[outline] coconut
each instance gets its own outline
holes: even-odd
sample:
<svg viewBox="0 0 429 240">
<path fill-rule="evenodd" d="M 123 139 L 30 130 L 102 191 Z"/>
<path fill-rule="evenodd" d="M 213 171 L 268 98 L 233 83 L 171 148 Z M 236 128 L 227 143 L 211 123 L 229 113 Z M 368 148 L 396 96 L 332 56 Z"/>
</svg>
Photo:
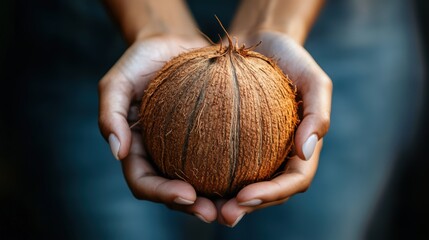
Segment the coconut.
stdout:
<svg viewBox="0 0 429 240">
<path fill-rule="evenodd" d="M 171 179 L 181 179 L 191 184 L 200 195 L 212 198 L 233 196 L 246 185 L 257 182 L 271 179 L 287 157 L 292 147 L 294 133 L 298 122 L 296 96 L 296 91 L 290 79 L 283 73 L 274 60 L 243 46 L 233 45 L 229 36 L 229 46 L 213 45 L 183 53 L 169 61 L 156 75 L 149 85 L 142 99 L 140 114 L 140 120 L 144 145 L 154 164 L 162 175 Z"/>
</svg>

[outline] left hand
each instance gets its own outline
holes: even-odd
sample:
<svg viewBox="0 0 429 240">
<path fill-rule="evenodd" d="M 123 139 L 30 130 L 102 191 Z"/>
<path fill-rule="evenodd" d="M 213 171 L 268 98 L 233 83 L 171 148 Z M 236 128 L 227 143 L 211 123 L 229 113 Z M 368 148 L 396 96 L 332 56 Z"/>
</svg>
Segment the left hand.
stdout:
<svg viewBox="0 0 429 240">
<path fill-rule="evenodd" d="M 147 38 L 137 39 L 103 78 L 99 84 L 99 95 L 100 99 L 99 122 L 100 131 L 109 142 L 114 156 L 121 160 L 124 176 L 131 191 L 136 198 L 149 201 L 161 203 L 172 209 L 192 214 L 206 222 L 214 221 L 218 213 L 213 202 L 197 195 L 195 190 L 190 184 L 180 180 L 172 180 L 159 176 L 149 160 L 141 138 L 141 131 L 135 128 L 131 129 L 127 121 L 138 122 L 138 106 L 132 106 L 132 102 L 138 102 L 142 97 L 146 88 L 153 76 L 168 60 L 182 52 L 194 48 L 198 48 L 208 44 L 202 37 L 186 38 L 173 35 L 160 35 Z"/>
</svg>

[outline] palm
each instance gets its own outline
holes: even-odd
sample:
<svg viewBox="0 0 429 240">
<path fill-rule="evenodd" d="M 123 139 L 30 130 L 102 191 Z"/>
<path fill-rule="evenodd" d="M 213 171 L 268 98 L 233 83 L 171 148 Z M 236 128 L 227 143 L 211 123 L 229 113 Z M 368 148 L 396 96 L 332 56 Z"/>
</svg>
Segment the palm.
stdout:
<svg viewBox="0 0 429 240">
<path fill-rule="evenodd" d="M 134 87 L 134 98 L 138 100 L 140 99 L 148 83 L 153 76 L 168 60 L 182 52 L 195 48 L 201 47 L 207 44 L 203 39 L 187 40 L 174 37 L 157 37 L 142 41 L 138 41 L 131 46 L 125 53 L 115 66 L 116 69 L 120 75 Z"/>
</svg>

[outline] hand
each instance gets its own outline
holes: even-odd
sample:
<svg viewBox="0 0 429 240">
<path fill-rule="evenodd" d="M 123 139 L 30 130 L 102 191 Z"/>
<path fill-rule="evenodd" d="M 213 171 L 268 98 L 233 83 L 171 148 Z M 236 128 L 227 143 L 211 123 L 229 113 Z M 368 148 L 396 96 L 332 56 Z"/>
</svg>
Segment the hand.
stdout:
<svg viewBox="0 0 429 240">
<path fill-rule="evenodd" d="M 294 154 L 287 161 L 284 171 L 272 180 L 251 184 L 242 189 L 234 199 L 220 201 L 217 205 L 218 209 L 218 221 L 229 226 L 235 226 L 244 215 L 258 209 L 280 204 L 286 201 L 295 194 L 306 191 L 309 187 L 317 169 L 319 156 L 322 146 L 322 139 L 329 129 L 332 88 L 332 83 L 330 79 L 303 47 L 286 35 L 279 32 L 269 31 L 262 31 L 250 37 L 238 38 L 239 42 L 245 42 L 247 47 L 263 41 L 255 50 L 269 57 L 276 59 L 280 67 L 289 77 L 297 87 L 298 97 L 302 102 L 300 106 L 300 123 L 295 133 Z"/>
<path fill-rule="evenodd" d="M 129 186 L 136 198 L 162 203 L 171 208 L 195 215 L 204 221 L 210 222 L 216 219 L 217 212 L 213 202 L 203 197 L 197 197 L 195 190 L 190 184 L 179 180 L 171 180 L 158 176 L 152 166 L 148 161 L 146 153 L 142 143 L 141 133 L 136 127 L 131 131 L 128 123 L 137 121 L 138 106 L 130 106 L 135 102 L 139 102 L 147 85 L 154 75 L 168 60 L 182 52 L 207 45 L 206 41 L 199 37 L 191 39 L 172 36 L 158 36 L 147 39 L 136 41 L 102 79 L 99 84 L 100 107 L 99 112 L 99 126 L 102 134 L 109 142 L 114 156 L 121 161 L 124 175 Z"/>
</svg>

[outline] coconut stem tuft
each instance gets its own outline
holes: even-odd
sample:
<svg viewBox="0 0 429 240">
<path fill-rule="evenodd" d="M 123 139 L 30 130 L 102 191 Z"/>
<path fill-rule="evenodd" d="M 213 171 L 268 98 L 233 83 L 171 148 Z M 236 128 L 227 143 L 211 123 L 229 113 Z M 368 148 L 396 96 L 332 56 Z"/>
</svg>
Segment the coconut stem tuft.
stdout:
<svg viewBox="0 0 429 240">
<path fill-rule="evenodd" d="M 223 47 L 223 43 L 222 38 L 220 35 L 221 34 L 218 34 L 220 42 L 220 47 L 219 52 L 221 52 Z"/>
<path fill-rule="evenodd" d="M 232 40 L 232 39 L 223 25 L 219 18 L 215 15 L 215 17 L 223 30 L 225 33 L 227 37 L 229 44 L 228 49 L 227 49 L 230 53 L 234 50 L 235 50 Z"/>
</svg>

